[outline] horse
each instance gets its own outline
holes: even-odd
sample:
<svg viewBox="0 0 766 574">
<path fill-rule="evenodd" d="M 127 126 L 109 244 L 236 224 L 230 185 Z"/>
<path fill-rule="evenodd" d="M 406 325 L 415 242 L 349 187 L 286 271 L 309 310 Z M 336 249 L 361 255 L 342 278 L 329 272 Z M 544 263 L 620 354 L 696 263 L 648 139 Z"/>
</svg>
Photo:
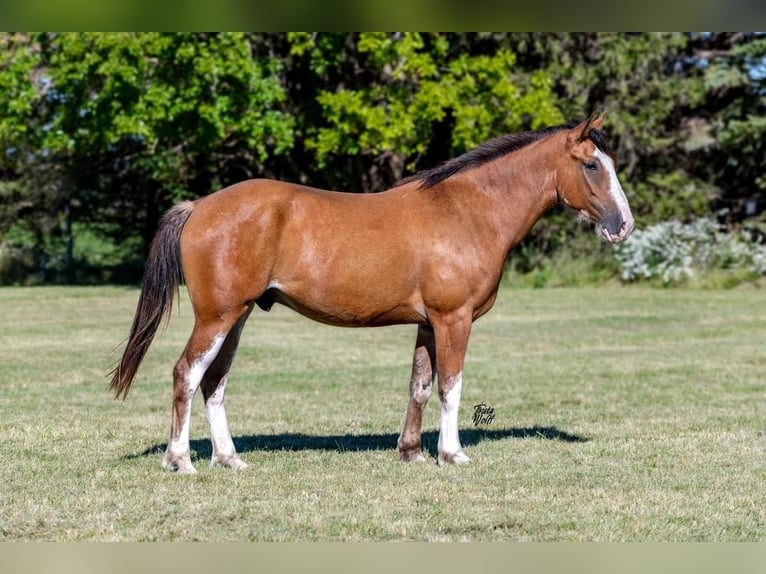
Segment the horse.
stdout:
<svg viewBox="0 0 766 574">
<path fill-rule="evenodd" d="M 422 415 L 437 378 L 440 410 L 437 464 L 470 462 L 459 441 L 458 420 L 465 353 L 473 322 L 489 311 L 495 302 L 506 260 L 513 249 L 547 210 L 562 203 L 593 223 L 607 243 L 627 239 L 635 223 L 615 169 L 615 161 L 601 129 L 603 116 L 592 115 L 582 122 L 500 136 L 460 156 L 401 181 L 388 190 L 370 194 L 327 191 L 276 180 L 254 179 L 238 183 L 196 200 L 179 203 L 164 214 L 150 248 L 134 319 L 123 355 L 111 374 L 110 389 L 125 400 L 143 358 L 162 320 L 168 320 L 181 281 L 185 283 L 194 313 L 194 328 L 174 368 L 170 436 L 162 463 L 165 469 L 182 473 L 196 473 L 190 457 L 190 415 L 193 396 L 201 388 L 212 441 L 211 466 L 247 468 L 235 449 L 223 404 L 230 369 L 245 323 L 255 306 L 267 312 L 278 302 L 316 321 L 336 326 L 357 327 L 415 324 L 417 331 L 406 410 L 395 452 L 402 461 L 425 461 L 421 446 Z"/>
</svg>

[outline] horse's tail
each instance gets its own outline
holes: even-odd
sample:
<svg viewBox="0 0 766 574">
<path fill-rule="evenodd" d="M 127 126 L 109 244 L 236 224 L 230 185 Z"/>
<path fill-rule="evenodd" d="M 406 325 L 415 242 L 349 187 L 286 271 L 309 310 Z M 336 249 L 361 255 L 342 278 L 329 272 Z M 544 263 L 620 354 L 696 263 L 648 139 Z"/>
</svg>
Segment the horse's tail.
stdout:
<svg viewBox="0 0 766 574">
<path fill-rule="evenodd" d="M 193 210 L 193 202 L 188 201 L 179 204 L 168 211 L 161 220 L 150 249 L 136 311 L 126 347 L 119 363 L 111 373 L 110 390 L 114 392 L 116 398 L 126 398 L 137 371 L 163 318 L 169 319 L 173 299 L 183 278 L 179 241 L 182 230 Z"/>
</svg>

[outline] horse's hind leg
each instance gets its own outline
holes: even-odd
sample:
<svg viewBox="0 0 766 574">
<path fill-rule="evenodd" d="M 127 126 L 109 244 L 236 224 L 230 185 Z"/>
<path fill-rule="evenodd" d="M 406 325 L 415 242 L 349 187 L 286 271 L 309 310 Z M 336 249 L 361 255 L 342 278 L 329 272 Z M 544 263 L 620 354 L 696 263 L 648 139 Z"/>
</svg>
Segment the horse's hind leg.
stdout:
<svg viewBox="0 0 766 574">
<path fill-rule="evenodd" d="M 182 473 L 196 473 L 191 461 L 189 440 L 190 428 L 190 417 L 192 401 L 208 369 L 215 361 L 227 341 L 230 332 L 242 314 L 234 315 L 212 321 L 204 321 L 197 317 L 194 329 L 184 351 L 174 367 L 173 376 L 173 402 L 170 437 L 163 461 L 163 468 Z"/>
<path fill-rule="evenodd" d="M 211 434 L 212 448 L 211 466 L 221 466 L 235 468 L 247 468 L 247 464 L 239 458 L 234 446 L 224 406 L 224 397 L 229 371 L 237 349 L 242 330 L 252 308 L 252 306 L 237 322 L 227 335 L 216 358 L 208 368 L 202 380 L 201 387 Z"/>
<path fill-rule="evenodd" d="M 397 453 L 400 459 L 406 461 L 424 461 L 421 445 L 422 423 L 423 411 L 430 397 L 436 372 L 435 365 L 435 346 L 433 329 L 428 325 L 420 325 L 418 330 L 410 382 L 410 396 L 401 433 L 397 443 Z"/>
</svg>

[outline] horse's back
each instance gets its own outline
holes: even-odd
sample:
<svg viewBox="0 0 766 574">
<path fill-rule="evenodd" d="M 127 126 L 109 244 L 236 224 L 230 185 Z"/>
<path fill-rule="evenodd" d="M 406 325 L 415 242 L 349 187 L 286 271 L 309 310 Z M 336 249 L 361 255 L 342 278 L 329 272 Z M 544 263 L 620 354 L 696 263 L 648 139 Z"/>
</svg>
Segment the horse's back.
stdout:
<svg viewBox="0 0 766 574">
<path fill-rule="evenodd" d="M 211 302 L 211 311 L 234 301 L 255 301 L 266 309 L 274 302 L 281 302 L 312 318 L 325 322 L 346 325 L 412 322 L 422 319 L 422 306 L 419 301 L 416 271 L 418 260 L 416 231 L 410 223 L 412 209 L 401 194 L 356 194 L 326 191 L 272 180 L 249 180 L 197 200 L 181 239 L 185 278 L 193 301 Z"/>
</svg>

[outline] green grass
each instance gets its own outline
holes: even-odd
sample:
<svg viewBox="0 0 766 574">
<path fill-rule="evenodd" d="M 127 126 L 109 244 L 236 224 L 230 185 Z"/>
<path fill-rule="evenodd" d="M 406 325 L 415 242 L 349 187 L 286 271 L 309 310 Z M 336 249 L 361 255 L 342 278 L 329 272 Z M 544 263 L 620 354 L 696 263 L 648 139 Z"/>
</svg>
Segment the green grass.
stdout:
<svg viewBox="0 0 766 574">
<path fill-rule="evenodd" d="M 159 468 L 170 420 L 170 370 L 189 333 L 193 314 L 184 294 L 167 330 L 157 336 L 127 402 L 114 401 L 106 391 L 107 377 L 129 328 L 137 295 L 135 288 L 0 288 L 0 469 L 0 540 L 554 540 L 729 541 L 766 539 L 766 289 L 744 288 L 723 291 L 626 288 L 504 289 L 494 310 L 475 325 L 469 347 L 461 410 L 461 437 L 472 465 L 440 468 L 435 463 L 439 404 L 432 399 L 424 421 L 429 464 L 402 464 L 395 459 L 394 448 L 406 401 L 415 327 L 345 330 L 312 323 L 281 307 L 251 316 L 236 360 L 226 401 L 235 441 L 250 469 L 243 472 L 210 468 L 207 425 L 199 396 L 192 412 L 192 449 L 199 475 L 175 476 Z M 472 406 L 483 401 L 495 409 L 495 419 L 487 426 L 472 426 Z"/>
</svg>

